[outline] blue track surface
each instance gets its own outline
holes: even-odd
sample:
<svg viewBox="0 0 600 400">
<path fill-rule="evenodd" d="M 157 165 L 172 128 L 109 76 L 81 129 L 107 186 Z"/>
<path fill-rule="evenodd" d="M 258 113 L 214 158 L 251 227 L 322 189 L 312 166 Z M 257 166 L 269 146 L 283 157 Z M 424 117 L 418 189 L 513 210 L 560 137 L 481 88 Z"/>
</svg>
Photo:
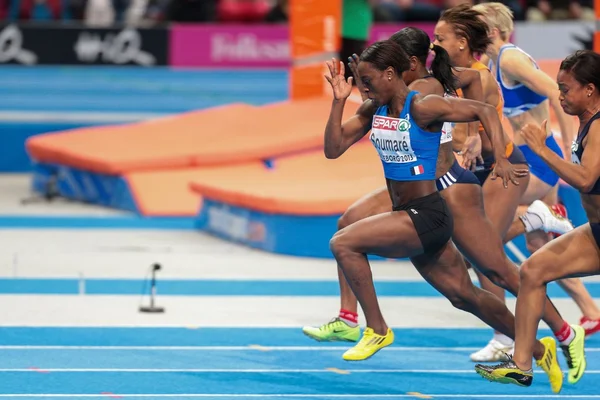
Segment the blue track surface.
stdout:
<svg viewBox="0 0 600 400">
<path fill-rule="evenodd" d="M 340 358 L 347 345 L 316 343 L 304 337 L 299 329 L 209 329 L 95 328 L 0 328 L 0 397 L 23 396 L 18 398 L 35 398 L 55 394 L 64 397 L 94 396 L 107 398 L 132 396 L 151 399 L 177 396 L 181 398 L 235 399 L 247 397 L 313 398 L 320 399 L 343 397 L 380 399 L 391 398 L 459 398 L 463 399 L 506 398 L 553 398 L 544 373 L 536 374 L 534 385 L 528 389 L 488 383 L 474 373 L 468 354 L 489 337 L 489 330 L 448 330 L 396 329 L 397 343 L 363 362 L 347 363 Z M 599 398 L 600 372 L 600 341 L 592 338 L 588 343 L 588 373 L 575 387 L 565 384 L 560 398 Z"/>
<path fill-rule="evenodd" d="M 340 359 L 348 344 L 313 342 L 302 335 L 300 329 L 248 328 L 210 328 L 191 329 L 169 328 L 51 328 L 0 327 L 0 398 L 29 399 L 48 398 L 235 399 L 251 398 L 320 399 L 369 399 L 420 398 L 491 399 L 600 398 L 600 336 L 588 340 L 588 373 L 577 386 L 565 385 L 560 396 L 552 395 L 545 374 L 536 374 L 534 385 L 528 389 L 488 383 L 475 374 L 467 356 L 489 340 L 489 329 L 397 329 L 395 344 L 365 362 L 349 363 Z M 6 119 L 2 126 L 5 137 L 0 155 L 0 170 L 29 170 L 22 143 L 32 134 L 111 122 L 90 118 L 88 113 L 140 114 L 169 114 L 238 102 L 260 105 L 287 99 L 287 73 L 282 71 L 175 71 L 164 69 L 86 67 L 82 68 L 37 67 L 33 70 L 29 68 L 5 66 L 0 68 L 0 110 L 5 113 L 51 113 L 68 116 L 65 120 L 42 121 Z M 338 296 L 338 283 L 327 281 L 263 281 L 169 280 L 161 279 L 158 284 L 159 295 L 270 296 Z M 0 227 L 30 227 L 157 228 L 192 229 L 192 219 L 148 219 L 133 217 L 98 218 L 5 216 L 0 218 Z M 0 294 L 78 294 L 81 286 L 77 279 L 0 279 Z M 139 295 L 144 289 L 144 281 L 123 279 L 86 279 L 85 293 L 103 295 Z M 437 293 L 423 282 L 376 282 L 379 296 L 410 296 L 439 297 Z M 565 298 L 565 293 L 552 283 L 548 288 L 550 297 Z M 588 289 L 594 297 L 600 297 L 600 283 L 588 283 Z"/>
</svg>

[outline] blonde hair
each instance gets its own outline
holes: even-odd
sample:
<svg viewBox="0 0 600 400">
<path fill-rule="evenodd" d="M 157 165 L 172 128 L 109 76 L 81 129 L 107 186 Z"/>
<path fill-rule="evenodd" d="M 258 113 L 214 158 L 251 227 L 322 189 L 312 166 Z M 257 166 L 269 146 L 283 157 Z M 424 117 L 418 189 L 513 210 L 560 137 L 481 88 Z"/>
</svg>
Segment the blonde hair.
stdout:
<svg viewBox="0 0 600 400">
<path fill-rule="evenodd" d="M 504 4 L 497 2 L 487 2 L 478 4 L 472 7 L 475 10 L 483 14 L 489 30 L 491 32 L 494 28 L 498 30 L 503 41 L 504 40 L 508 40 L 514 29 L 513 12 Z"/>
</svg>

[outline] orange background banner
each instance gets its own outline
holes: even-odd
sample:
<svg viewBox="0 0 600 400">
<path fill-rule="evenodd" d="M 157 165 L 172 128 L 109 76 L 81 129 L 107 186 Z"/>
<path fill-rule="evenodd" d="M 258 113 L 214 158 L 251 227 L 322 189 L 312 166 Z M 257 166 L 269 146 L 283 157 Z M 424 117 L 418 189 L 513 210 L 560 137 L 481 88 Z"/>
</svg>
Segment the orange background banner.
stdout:
<svg viewBox="0 0 600 400">
<path fill-rule="evenodd" d="M 339 51 L 340 40 L 342 9 L 342 0 L 290 0 L 289 7 L 290 35 L 290 51 L 293 65 L 290 74 L 290 98 L 296 99 L 319 96 L 323 95 L 326 81 L 323 76 L 325 71 L 324 64 L 326 60 L 331 58 L 335 52 Z"/>
</svg>

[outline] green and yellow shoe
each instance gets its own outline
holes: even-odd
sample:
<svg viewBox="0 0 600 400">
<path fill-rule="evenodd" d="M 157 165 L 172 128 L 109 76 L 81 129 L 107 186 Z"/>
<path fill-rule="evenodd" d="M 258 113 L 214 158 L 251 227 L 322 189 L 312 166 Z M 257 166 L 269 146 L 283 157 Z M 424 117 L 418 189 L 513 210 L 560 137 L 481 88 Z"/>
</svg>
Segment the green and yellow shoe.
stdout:
<svg viewBox="0 0 600 400">
<path fill-rule="evenodd" d="M 322 342 L 339 341 L 356 342 L 360 337 L 360 328 L 358 325 L 354 327 L 349 326 L 348 324 L 339 318 L 336 318 L 320 327 L 304 327 L 303 332 L 305 335 L 315 340 Z"/>
<path fill-rule="evenodd" d="M 561 348 L 565 357 L 569 368 L 568 381 L 570 384 L 574 384 L 578 382 L 584 374 L 587 364 L 586 362 L 584 345 L 585 339 L 585 330 L 580 326 L 576 325 L 572 325 L 572 327 L 575 332 L 575 337 L 571 343 L 567 346 L 561 346 Z"/>
</svg>

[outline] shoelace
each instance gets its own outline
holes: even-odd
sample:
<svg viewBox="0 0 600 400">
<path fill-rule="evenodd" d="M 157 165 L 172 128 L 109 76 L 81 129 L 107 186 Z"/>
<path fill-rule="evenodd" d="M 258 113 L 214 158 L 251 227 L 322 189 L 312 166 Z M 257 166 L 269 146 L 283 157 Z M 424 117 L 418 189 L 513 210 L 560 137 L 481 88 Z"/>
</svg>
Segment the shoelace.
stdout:
<svg viewBox="0 0 600 400">
<path fill-rule="evenodd" d="M 503 352 L 505 356 L 507 359 L 507 361 L 501 363 L 494 367 L 495 369 L 506 368 L 513 368 L 517 367 L 518 368 L 514 362 L 513 363 L 513 359 L 511 355 L 505 352 Z"/>
<path fill-rule="evenodd" d="M 573 359 L 569 350 L 569 346 L 561 346 L 562 351 L 566 359 L 569 369 L 575 368 L 574 367 Z"/>
<path fill-rule="evenodd" d="M 335 317 L 337 318 L 334 318 L 329 322 L 321 327 L 320 330 L 326 330 L 329 328 L 334 328 L 334 327 L 343 323 L 339 317 Z"/>
<path fill-rule="evenodd" d="M 357 347 L 364 346 L 365 346 L 374 340 L 374 335 L 367 331 L 366 330 L 363 336 L 359 342 L 358 341 Z"/>
<path fill-rule="evenodd" d="M 507 353 L 504 353 L 508 360 L 494 367 L 494 369 L 508 368 L 513 369 L 517 369 L 523 373 L 527 373 L 531 371 L 528 371 L 522 370 L 514 361 L 512 356 Z"/>
</svg>

